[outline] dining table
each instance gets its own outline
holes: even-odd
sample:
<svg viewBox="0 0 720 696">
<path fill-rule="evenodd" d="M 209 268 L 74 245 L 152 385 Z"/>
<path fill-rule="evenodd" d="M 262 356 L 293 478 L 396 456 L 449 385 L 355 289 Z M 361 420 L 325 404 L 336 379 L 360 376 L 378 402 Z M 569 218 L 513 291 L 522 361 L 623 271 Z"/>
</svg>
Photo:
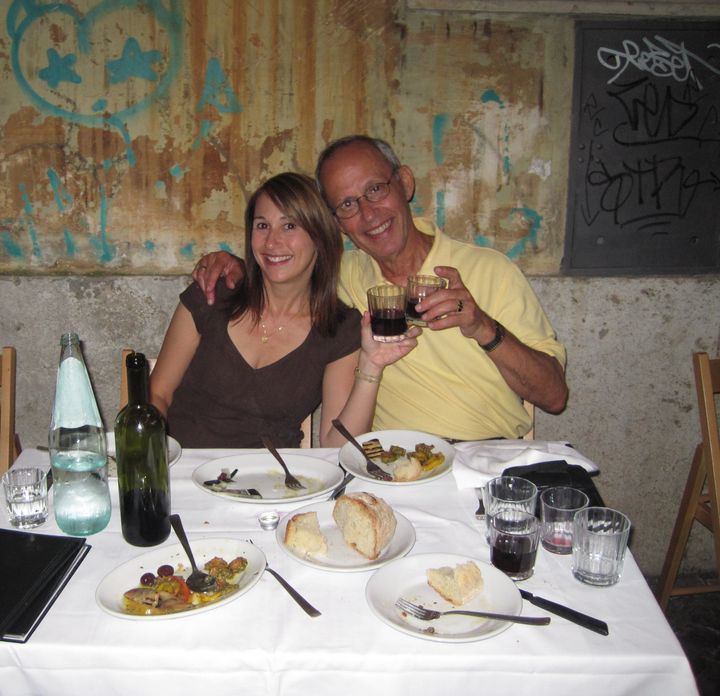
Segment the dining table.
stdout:
<svg viewBox="0 0 720 696">
<path fill-rule="evenodd" d="M 295 694 L 331 695 L 410 694 L 426 696 L 471 693 L 514 696 L 546 694 L 689 696 L 699 693 L 689 663 L 629 549 L 620 582 L 607 588 L 580 583 L 571 573 L 572 557 L 538 549 L 533 575 L 516 586 L 608 622 L 608 636 L 596 633 L 522 600 L 522 615 L 552 617 L 548 626 L 507 624 L 505 629 L 469 640 L 443 641 L 421 633 L 411 634 L 384 620 L 372 609 L 366 590 L 375 574 L 420 554 L 453 555 L 476 560 L 482 569 L 491 562 L 482 519 L 476 517 L 478 500 L 475 488 L 459 488 L 452 470 L 411 485 L 394 485 L 355 478 L 347 485 L 347 493 L 365 491 L 383 499 L 412 526 L 415 541 L 396 558 L 366 569 L 329 569 L 302 563 L 284 548 L 275 531 L 260 528 L 259 514 L 277 510 L 282 520 L 293 511 L 330 498 L 270 503 L 214 495 L 194 482 L 192 473 L 216 459 L 257 453 L 261 450 L 184 449 L 170 468 L 172 512 L 180 514 L 191 545 L 210 539 L 250 540 L 264 554 L 267 564 L 321 612 L 316 618 L 305 613 L 270 573 L 264 571 L 250 590 L 209 611 L 180 613 L 169 620 L 124 618 L 107 612 L 96 602 L 96 590 L 112 570 L 150 550 L 129 545 L 122 537 L 117 480 L 109 479 L 113 511 L 107 528 L 87 538 L 90 550 L 27 643 L 0 642 L 0 694 L 10 696 L 74 696 L 79 693 L 132 696 Z M 339 465 L 338 448 L 280 449 L 281 454 L 304 456 Z M 48 452 L 26 448 L 13 466 L 50 466 Z M 51 501 L 49 518 L 35 533 L 62 535 L 54 520 Z M 0 514 L 0 527 L 10 528 L 4 508 Z M 155 550 L 178 543 L 173 534 Z M 463 457 L 472 452 L 466 442 Z"/>
</svg>

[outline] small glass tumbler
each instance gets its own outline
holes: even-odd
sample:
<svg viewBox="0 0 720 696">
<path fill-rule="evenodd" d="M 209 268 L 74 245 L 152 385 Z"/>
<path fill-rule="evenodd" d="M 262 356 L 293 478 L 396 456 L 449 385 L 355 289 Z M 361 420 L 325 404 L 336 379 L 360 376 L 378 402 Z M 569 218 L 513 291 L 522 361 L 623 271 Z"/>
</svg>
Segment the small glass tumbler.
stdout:
<svg viewBox="0 0 720 696">
<path fill-rule="evenodd" d="M 622 513 L 606 507 L 589 507 L 576 512 L 573 523 L 572 570 L 574 577 L 584 583 L 597 586 L 608 586 L 617 583 L 621 577 L 631 524 L 629 519 Z"/>
<path fill-rule="evenodd" d="M 583 491 L 569 487 L 552 487 L 543 491 L 540 497 L 541 505 L 541 520 L 542 524 L 541 539 L 542 546 L 547 550 L 553 553 L 566 555 L 572 553 L 573 521 L 576 512 L 588 506 L 589 498 Z"/>
<path fill-rule="evenodd" d="M 539 522 L 535 516 L 523 510 L 515 509 L 501 509 L 488 517 L 490 531 L 491 563 L 514 581 L 521 581 L 529 578 L 533 574 L 539 539 Z"/>
<path fill-rule="evenodd" d="M 367 292 L 369 310 L 371 318 L 371 327 L 374 340 L 382 342 L 396 342 L 404 339 L 408 328 L 405 314 L 406 296 L 406 288 L 393 285 L 382 285 L 370 288 Z"/>
<path fill-rule="evenodd" d="M 436 276 L 428 275 L 417 275 L 408 277 L 407 288 L 406 315 L 408 324 L 424 327 L 427 326 L 427 322 L 423 320 L 415 308 L 424 298 L 440 289 L 444 288 L 448 285 L 446 279 Z"/>
<path fill-rule="evenodd" d="M 511 509 L 522 510 L 534 516 L 536 508 L 538 490 L 534 483 L 521 477 L 511 476 L 501 476 L 493 479 L 487 483 L 483 489 L 483 502 L 485 510 L 486 532 L 486 539 L 490 541 L 490 528 L 488 522 L 488 517 L 501 509 Z"/>
<path fill-rule="evenodd" d="M 6 505 L 10 524 L 14 527 L 22 529 L 34 528 L 44 523 L 48 515 L 48 496 L 46 476 L 47 472 L 39 468 L 23 468 L 13 467 L 6 472 L 2 478 Z"/>
</svg>

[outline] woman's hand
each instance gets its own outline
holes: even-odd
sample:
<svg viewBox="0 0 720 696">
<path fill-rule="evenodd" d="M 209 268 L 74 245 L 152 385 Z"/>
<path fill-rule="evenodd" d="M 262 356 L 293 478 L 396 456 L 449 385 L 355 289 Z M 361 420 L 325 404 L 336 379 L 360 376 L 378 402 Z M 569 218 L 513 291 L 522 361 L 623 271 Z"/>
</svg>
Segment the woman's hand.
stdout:
<svg viewBox="0 0 720 696">
<path fill-rule="evenodd" d="M 422 332 L 421 328 L 414 326 L 409 328 L 404 339 L 400 341 L 387 343 L 374 340 L 372 336 L 370 314 L 366 311 L 363 315 L 361 323 L 361 350 L 358 361 L 358 366 L 361 371 L 373 377 L 379 377 L 382 373 L 384 367 L 401 359 L 417 346 L 417 338 Z"/>
</svg>

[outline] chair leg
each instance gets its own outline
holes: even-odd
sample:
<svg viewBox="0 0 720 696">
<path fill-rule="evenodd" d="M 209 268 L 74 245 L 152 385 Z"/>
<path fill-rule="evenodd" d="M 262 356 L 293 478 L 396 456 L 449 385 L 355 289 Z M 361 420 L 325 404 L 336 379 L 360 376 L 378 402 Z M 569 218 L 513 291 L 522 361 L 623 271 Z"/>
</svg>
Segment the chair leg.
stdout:
<svg viewBox="0 0 720 696">
<path fill-rule="evenodd" d="M 694 513 L 701 493 L 705 478 L 704 453 L 703 445 L 699 444 L 696 449 L 669 545 L 656 591 L 656 596 L 661 609 L 665 611 L 674 586 L 688 539 L 695 517 Z"/>
</svg>

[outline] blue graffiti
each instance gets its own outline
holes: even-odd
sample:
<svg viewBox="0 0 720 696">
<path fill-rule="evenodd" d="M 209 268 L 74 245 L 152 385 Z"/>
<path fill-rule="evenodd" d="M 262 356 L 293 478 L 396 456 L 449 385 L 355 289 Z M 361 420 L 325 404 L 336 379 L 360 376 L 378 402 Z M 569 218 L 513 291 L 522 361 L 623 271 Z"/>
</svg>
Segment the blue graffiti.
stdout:
<svg viewBox="0 0 720 696">
<path fill-rule="evenodd" d="M 131 37 L 126 41 L 121 58 L 106 62 L 106 67 L 110 75 L 110 84 L 117 84 L 128 80 L 133 77 L 137 77 L 151 81 L 157 81 L 158 76 L 151 64 L 160 62 L 162 58 L 161 52 L 157 50 L 142 51 L 137 39 Z"/>
<path fill-rule="evenodd" d="M 530 229 L 527 235 L 521 239 L 509 250 L 505 253 L 508 257 L 514 259 L 525 253 L 527 245 L 530 242 L 536 245 L 543 218 L 538 212 L 530 208 L 512 208 L 509 216 L 518 214 L 522 215 L 530 224 Z"/>
<path fill-rule="evenodd" d="M 100 193 L 100 226 L 99 235 L 90 237 L 90 244 L 95 248 L 99 262 L 107 263 L 115 257 L 115 249 L 108 243 L 107 230 L 107 222 L 108 208 L 106 192 L 104 186 L 100 185 L 99 189 Z"/>
<path fill-rule="evenodd" d="M 444 113 L 443 114 L 439 114 L 434 117 L 432 127 L 432 140 L 433 154 L 436 164 L 440 165 L 444 163 L 444 154 L 442 150 L 442 143 L 445 132 L 449 124 L 449 115 Z"/>
<path fill-rule="evenodd" d="M 509 154 L 509 139 L 510 133 L 509 126 L 506 122 L 503 126 L 503 152 L 502 165 L 503 171 L 507 176 L 512 169 Z M 497 103 L 501 110 L 505 108 L 505 104 L 496 92 L 491 89 L 487 89 L 482 93 L 480 98 L 483 103 Z"/>
<path fill-rule="evenodd" d="M 176 180 L 180 180 L 184 175 L 186 171 L 183 167 L 177 164 L 170 168 L 169 172 Z"/>
<path fill-rule="evenodd" d="M 15 241 L 9 232 L 3 231 L 0 235 L 0 242 L 5 253 L 9 256 L 16 258 L 22 258 L 24 254 L 22 247 Z"/>
<path fill-rule="evenodd" d="M 48 66 L 42 69 L 38 72 L 38 76 L 48 84 L 50 88 L 55 89 L 62 82 L 68 82 L 78 84 L 82 81 L 80 77 L 73 68 L 77 59 L 75 55 L 70 54 L 62 58 L 53 47 L 47 50 Z"/>
<path fill-rule="evenodd" d="M 76 245 L 72 233 L 66 228 L 64 228 L 63 233 L 65 243 L 66 253 L 69 257 L 74 257 L 76 253 Z"/>
<path fill-rule="evenodd" d="M 197 113 L 201 112 L 207 104 L 214 106 L 219 113 L 237 113 L 241 111 L 241 107 L 220 65 L 219 61 L 215 58 L 210 58 L 207 65 L 205 80 L 202 93 L 197 106 Z"/>
<path fill-rule="evenodd" d="M 182 57 L 182 21 L 181 0 L 102 0 L 85 14 L 79 12 L 71 2 L 42 2 L 38 0 L 13 0 L 6 17 L 6 26 L 12 42 L 10 55 L 13 73 L 18 84 L 37 108 L 44 112 L 84 126 L 117 129 L 124 141 L 129 163 L 133 167 L 136 163 L 126 122 L 157 100 L 165 96 L 178 71 Z M 142 51 L 136 39 L 130 38 L 126 41 L 121 58 L 105 64 L 111 75 L 111 84 L 122 82 L 132 75 L 153 82 L 153 89 L 135 103 L 127 103 L 114 111 L 108 111 L 108 100 L 96 100 L 89 114 L 70 110 L 63 95 L 54 94 L 45 96 L 31 82 L 31 76 L 24 71 L 20 61 L 21 47 L 28 31 L 33 25 L 58 13 L 72 19 L 76 32 L 78 49 L 86 70 L 94 70 L 96 64 L 91 55 L 92 43 L 90 38 L 96 25 L 110 13 L 127 8 L 136 8 L 145 14 L 149 13 L 160 28 L 164 29 L 168 37 L 167 57 L 164 63 L 164 72 L 159 76 L 150 66 L 162 57 L 158 50 Z M 71 54 L 62 57 L 52 48 L 48 53 L 48 67 L 38 72 L 38 78 L 48 85 L 59 85 L 61 81 L 82 82 L 83 72 L 79 67 L 78 56 Z"/>
<path fill-rule="evenodd" d="M 436 192 L 436 223 L 440 228 L 444 228 L 445 222 L 445 195 L 443 191 Z"/>
<path fill-rule="evenodd" d="M 55 202 L 57 207 L 60 212 L 64 211 L 66 205 L 71 205 L 73 201 L 72 196 L 62 187 L 60 177 L 54 169 L 51 168 L 47 170 L 48 178 L 55 198 Z"/>
<path fill-rule="evenodd" d="M 33 218 L 33 207 L 25 185 L 24 183 L 20 183 L 19 186 L 23 203 L 23 210 L 27 217 L 27 223 L 31 241 L 32 251 L 32 255 L 36 257 L 41 257 L 42 255 L 39 243 L 37 232 L 34 225 Z"/>
</svg>

